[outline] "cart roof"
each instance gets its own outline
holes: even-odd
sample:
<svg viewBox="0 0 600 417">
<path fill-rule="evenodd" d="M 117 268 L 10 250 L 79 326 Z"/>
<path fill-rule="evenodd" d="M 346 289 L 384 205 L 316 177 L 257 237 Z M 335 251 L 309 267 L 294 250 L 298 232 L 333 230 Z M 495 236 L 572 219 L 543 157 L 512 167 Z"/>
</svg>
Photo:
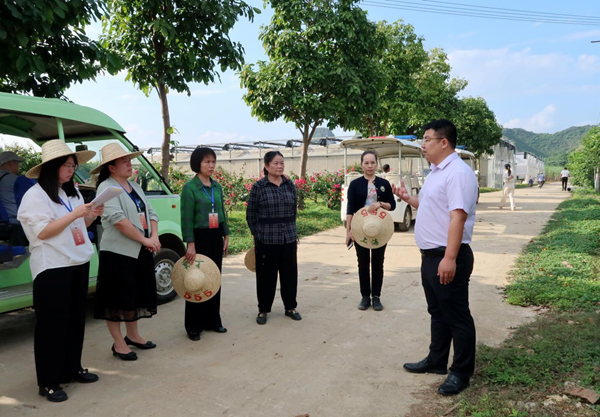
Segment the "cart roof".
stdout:
<svg viewBox="0 0 600 417">
<path fill-rule="evenodd" d="M 456 152 L 460 155 L 461 159 L 476 159 L 474 154 L 473 153 L 463 149 L 456 149 Z"/>
<path fill-rule="evenodd" d="M 4 93 L 0 93 L 0 133 L 30 138 L 40 142 L 58 138 L 58 130 L 56 119 L 62 119 L 65 139 L 73 138 L 98 137 L 112 136 L 109 129 L 122 133 L 126 132 L 117 122 L 107 115 L 97 110 L 58 99 L 51 99 Z"/>
<path fill-rule="evenodd" d="M 343 148 L 362 150 L 374 150 L 380 158 L 399 156 L 398 155 L 400 147 L 403 156 L 421 156 L 422 154 L 421 146 L 414 142 L 407 140 L 395 138 L 396 137 L 375 137 L 355 139 L 348 139 L 341 142 L 340 145 Z"/>
</svg>

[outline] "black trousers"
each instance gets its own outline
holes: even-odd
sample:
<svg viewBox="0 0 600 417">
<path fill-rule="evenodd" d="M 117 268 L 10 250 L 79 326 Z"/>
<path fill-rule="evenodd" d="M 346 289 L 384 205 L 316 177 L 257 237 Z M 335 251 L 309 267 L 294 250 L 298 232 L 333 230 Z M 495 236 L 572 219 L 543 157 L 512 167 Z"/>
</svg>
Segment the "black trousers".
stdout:
<svg viewBox="0 0 600 417">
<path fill-rule="evenodd" d="M 452 341 L 454 346 L 454 356 L 450 372 L 466 379 L 473 375 L 475 363 L 476 341 L 476 334 L 474 322 L 469 307 L 469 282 L 473 267 L 474 259 L 472 249 L 467 245 L 462 245 L 456 260 L 456 273 L 452 282 L 445 285 L 440 284 L 440 279 L 437 274 L 439 265 L 444 255 L 441 251 L 439 256 L 427 257 L 423 256 L 421 271 L 424 290 L 431 319 L 431 341 L 428 358 L 434 366 L 445 369 L 448 362 L 450 347 Z"/>
<path fill-rule="evenodd" d="M 561 178 L 562 186 L 562 190 L 565 191 L 566 191 L 568 182 L 568 177 L 563 177 Z"/>
<path fill-rule="evenodd" d="M 288 244 L 276 245 L 263 244 L 257 241 L 255 246 L 256 250 L 256 277 L 258 306 L 259 312 L 270 313 L 275 296 L 277 284 L 277 278 L 279 273 L 281 295 L 285 310 L 294 310 L 297 306 L 296 300 L 298 281 L 297 250 L 297 243 L 293 242 Z"/>
<path fill-rule="evenodd" d="M 89 279 L 89 262 L 82 265 L 45 270 L 36 277 L 33 284 L 33 300 L 36 318 L 34 341 L 34 352 L 38 386 L 45 387 L 57 385 L 69 379 L 81 369 L 81 360 L 85 331 L 86 303 Z"/>
<path fill-rule="evenodd" d="M 185 306 L 185 328 L 188 333 L 199 333 L 205 330 L 213 330 L 222 326 L 220 314 L 220 307 L 221 289 L 211 298 L 207 302 L 197 303 L 186 301 Z M 194 229 L 194 233 L 196 253 L 204 255 L 208 257 L 222 270 L 223 249 L 223 233 L 221 229 Z"/>
<path fill-rule="evenodd" d="M 375 297 L 380 297 L 382 287 L 384 271 L 384 257 L 387 244 L 380 248 L 374 249 L 365 248 L 355 243 L 355 245 L 358 261 L 358 267 L 361 295 L 364 297 L 370 297 L 371 295 Z"/>
</svg>

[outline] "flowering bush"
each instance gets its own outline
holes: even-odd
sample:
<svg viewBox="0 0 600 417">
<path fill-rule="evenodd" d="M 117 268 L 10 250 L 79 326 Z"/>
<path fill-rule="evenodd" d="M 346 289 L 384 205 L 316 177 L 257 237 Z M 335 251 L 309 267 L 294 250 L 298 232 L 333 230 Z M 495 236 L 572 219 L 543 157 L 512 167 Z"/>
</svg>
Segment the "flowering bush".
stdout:
<svg viewBox="0 0 600 417">
<path fill-rule="evenodd" d="M 230 213 L 232 210 L 246 206 L 251 189 L 253 185 L 260 177 L 254 177 L 246 178 L 243 173 L 230 173 L 218 167 L 213 176 L 214 179 L 222 185 L 224 201 L 227 213 Z"/>
</svg>

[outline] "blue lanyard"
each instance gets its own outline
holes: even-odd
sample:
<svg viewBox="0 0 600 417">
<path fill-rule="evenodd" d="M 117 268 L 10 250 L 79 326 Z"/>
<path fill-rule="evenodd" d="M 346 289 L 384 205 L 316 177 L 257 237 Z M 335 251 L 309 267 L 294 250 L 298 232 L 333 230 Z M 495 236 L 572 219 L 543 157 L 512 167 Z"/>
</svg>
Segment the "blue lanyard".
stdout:
<svg viewBox="0 0 600 417">
<path fill-rule="evenodd" d="M 70 212 L 74 211 L 73 210 L 70 200 L 66 200 L 69 202 L 69 206 L 67 206 L 63 200 L 59 197 L 59 199 L 63 206 Z"/>
<path fill-rule="evenodd" d="M 140 213 L 143 212 L 142 211 L 138 200 L 130 193 L 120 184 L 119 184 L 121 187 L 127 194 L 132 200 L 136 206 L 139 214 Z M 133 192 L 133 187 L 131 187 L 132 189 Z"/>
<path fill-rule="evenodd" d="M 211 196 L 208 195 L 208 192 L 207 192 L 205 187 L 202 188 L 206 195 L 210 198 L 212 207 L 212 211 L 213 213 L 215 212 L 214 195 L 214 187 L 211 186 Z"/>
</svg>

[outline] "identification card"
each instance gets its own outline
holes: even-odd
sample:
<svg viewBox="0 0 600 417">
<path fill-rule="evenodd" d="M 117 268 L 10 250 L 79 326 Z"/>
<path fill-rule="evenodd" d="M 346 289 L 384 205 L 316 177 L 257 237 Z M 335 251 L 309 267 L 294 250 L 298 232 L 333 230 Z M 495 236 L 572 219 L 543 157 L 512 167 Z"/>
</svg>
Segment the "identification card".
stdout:
<svg viewBox="0 0 600 417">
<path fill-rule="evenodd" d="M 218 213 L 209 213 L 209 229 L 212 229 L 219 228 L 219 224 Z"/>
<path fill-rule="evenodd" d="M 141 225 L 142 224 L 142 229 L 146 230 L 148 229 L 147 220 L 146 222 L 146 217 L 145 213 L 139 213 Z"/>
<path fill-rule="evenodd" d="M 81 228 L 76 226 L 71 226 L 71 230 L 73 237 L 75 245 L 77 246 L 81 245 L 85 243 L 83 232 Z"/>
</svg>

